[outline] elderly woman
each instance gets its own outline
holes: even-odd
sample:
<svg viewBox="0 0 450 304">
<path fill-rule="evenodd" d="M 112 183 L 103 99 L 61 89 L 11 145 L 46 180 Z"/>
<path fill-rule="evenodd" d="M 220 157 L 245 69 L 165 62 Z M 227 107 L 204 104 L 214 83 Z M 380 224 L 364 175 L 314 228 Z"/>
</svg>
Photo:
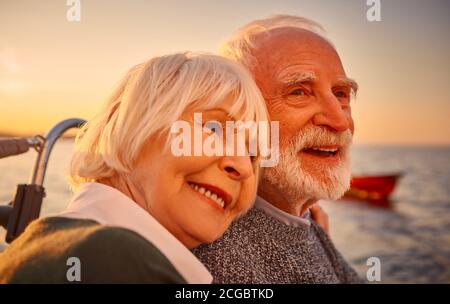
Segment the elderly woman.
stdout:
<svg viewBox="0 0 450 304">
<path fill-rule="evenodd" d="M 131 69 L 101 113 L 80 131 L 70 169 L 69 180 L 76 192 L 67 209 L 57 216 L 36 220 L 0 257 L 0 282 L 71 282 L 210 283 L 213 277 L 188 249 L 203 243 L 209 243 L 220 237 L 234 219 L 251 207 L 256 195 L 259 157 L 229 155 L 197 156 L 176 156 L 171 151 L 171 126 L 177 121 L 186 121 L 193 127 L 199 122 L 194 120 L 194 112 L 202 114 L 203 121 L 215 121 L 223 125 L 230 120 L 253 121 L 268 120 L 264 102 L 254 82 L 247 72 L 234 63 L 218 56 L 187 53 L 154 58 Z M 202 128 L 201 142 L 211 134 Z"/>
</svg>

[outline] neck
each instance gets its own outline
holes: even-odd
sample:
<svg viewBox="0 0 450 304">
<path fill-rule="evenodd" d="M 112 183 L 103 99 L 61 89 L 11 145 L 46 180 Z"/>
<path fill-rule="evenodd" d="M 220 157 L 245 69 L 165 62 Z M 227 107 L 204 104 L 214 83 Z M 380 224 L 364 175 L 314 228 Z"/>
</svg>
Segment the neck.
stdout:
<svg viewBox="0 0 450 304">
<path fill-rule="evenodd" d="M 275 207 L 285 212 L 295 216 L 303 216 L 312 205 L 318 201 L 316 199 L 306 198 L 300 198 L 293 201 L 280 191 L 271 187 L 267 185 L 263 185 L 265 186 L 259 187 L 258 195 L 271 204 Z"/>
<path fill-rule="evenodd" d="M 112 176 L 114 177 L 104 178 L 99 180 L 96 182 L 101 183 L 107 185 L 114 188 L 118 190 L 127 196 L 138 205 L 142 208 L 148 212 L 147 207 L 145 202 L 145 198 L 138 190 L 134 188 L 132 183 L 127 182 L 124 178 L 117 176 Z"/>
<path fill-rule="evenodd" d="M 114 176 L 109 178 L 104 178 L 97 181 L 99 183 L 105 184 L 118 190 L 130 198 L 134 202 L 142 208 L 147 212 L 153 217 L 173 235 L 182 243 L 189 249 L 199 246 L 202 243 L 185 233 L 180 229 L 176 229 L 170 225 L 170 221 L 166 217 L 160 216 L 158 212 L 154 212 L 151 207 L 147 202 L 144 192 L 139 190 L 131 181 L 125 179 L 125 177 L 118 176 Z"/>
</svg>

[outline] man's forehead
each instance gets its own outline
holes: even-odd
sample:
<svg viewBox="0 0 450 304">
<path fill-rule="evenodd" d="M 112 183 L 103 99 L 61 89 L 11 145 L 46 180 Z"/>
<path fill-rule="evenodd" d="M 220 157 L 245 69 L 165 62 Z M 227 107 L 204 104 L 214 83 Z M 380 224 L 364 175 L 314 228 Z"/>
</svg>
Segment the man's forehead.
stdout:
<svg viewBox="0 0 450 304">
<path fill-rule="evenodd" d="M 327 48 L 334 49 L 330 42 L 320 35 L 308 30 L 299 28 L 289 27 L 284 27 L 271 30 L 270 32 L 263 32 L 257 35 L 253 39 L 253 43 L 256 52 L 263 51 L 269 51 L 273 48 L 289 49 L 294 46 L 298 50 L 307 50 L 313 48 Z"/>
<path fill-rule="evenodd" d="M 321 71 L 327 71 L 340 76 L 345 76 L 345 72 L 342 66 L 339 56 L 333 46 L 327 40 L 312 32 L 307 30 L 292 28 L 280 28 L 267 33 L 255 44 L 253 54 L 256 58 L 259 65 L 259 73 L 263 73 L 264 75 L 279 78 L 292 78 L 299 77 L 299 71 L 304 74 L 309 72 L 311 80 L 321 74 Z M 300 75 L 301 78 L 306 75 Z"/>
</svg>

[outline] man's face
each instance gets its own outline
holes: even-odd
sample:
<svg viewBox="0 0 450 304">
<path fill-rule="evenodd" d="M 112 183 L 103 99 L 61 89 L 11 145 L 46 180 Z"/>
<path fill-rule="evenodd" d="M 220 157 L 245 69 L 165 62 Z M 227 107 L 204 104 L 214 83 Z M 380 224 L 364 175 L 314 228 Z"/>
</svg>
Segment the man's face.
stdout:
<svg viewBox="0 0 450 304">
<path fill-rule="evenodd" d="M 338 198 L 348 189 L 350 178 L 350 169 L 349 148 L 354 128 L 351 112 L 350 99 L 353 89 L 356 89 L 356 83 L 347 78 L 339 57 L 331 45 L 325 40 L 316 34 L 300 29 L 285 28 L 276 30 L 269 36 L 261 36 L 257 41 L 257 47 L 253 53 L 257 63 L 251 70 L 266 101 L 271 120 L 280 122 L 280 162 L 277 167 L 266 169 L 263 178 L 264 186 L 278 187 L 279 192 L 285 193 L 287 200 Z"/>
</svg>

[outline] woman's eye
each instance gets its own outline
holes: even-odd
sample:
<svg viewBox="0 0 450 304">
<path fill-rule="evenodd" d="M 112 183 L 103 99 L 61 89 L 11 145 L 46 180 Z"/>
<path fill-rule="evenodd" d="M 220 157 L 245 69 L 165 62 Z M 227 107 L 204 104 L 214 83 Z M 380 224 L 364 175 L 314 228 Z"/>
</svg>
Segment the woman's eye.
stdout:
<svg viewBox="0 0 450 304">
<path fill-rule="evenodd" d="M 299 88 L 297 89 L 296 89 L 290 92 L 290 95 L 299 96 L 301 96 L 306 95 L 306 91 L 303 89 Z"/>
<path fill-rule="evenodd" d="M 209 127 L 206 125 L 203 126 L 206 131 L 207 129 L 209 133 L 215 133 L 216 131 L 217 130 L 213 127 Z"/>
<path fill-rule="evenodd" d="M 216 128 L 211 128 L 213 129 L 209 129 L 211 133 L 216 133 L 216 131 L 217 133 Z"/>
<path fill-rule="evenodd" d="M 218 122 L 208 122 L 203 125 L 204 129 L 205 129 L 212 133 L 220 133 L 222 130 L 222 125 Z"/>
</svg>

